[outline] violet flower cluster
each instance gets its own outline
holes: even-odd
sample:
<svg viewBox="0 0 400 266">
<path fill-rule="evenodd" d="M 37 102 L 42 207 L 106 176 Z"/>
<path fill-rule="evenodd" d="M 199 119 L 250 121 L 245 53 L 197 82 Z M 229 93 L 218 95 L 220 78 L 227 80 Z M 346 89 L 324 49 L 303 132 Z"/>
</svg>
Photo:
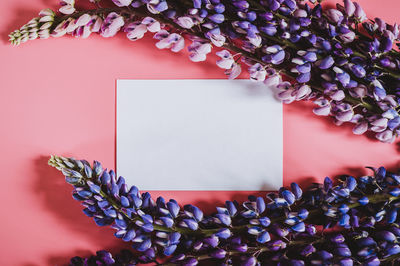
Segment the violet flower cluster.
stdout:
<svg viewBox="0 0 400 266">
<path fill-rule="evenodd" d="M 370 131 L 375 133 L 376 138 L 383 142 L 392 143 L 400 131 L 399 103 L 400 87 L 400 53 L 392 47 L 399 44 L 400 27 L 396 24 L 390 25 L 378 18 L 368 21 L 365 13 L 359 4 L 350 0 L 344 0 L 344 6 L 338 4 L 336 8 L 324 10 L 319 2 L 298 0 L 127 0 L 112 0 L 115 7 L 76 11 L 74 0 L 62 0 L 59 15 L 48 9 L 41 11 L 39 15 L 21 28 L 10 34 L 10 41 L 15 45 L 38 38 L 58 37 L 68 34 L 86 39 L 91 33 L 98 33 L 104 37 L 113 37 L 120 31 L 125 32 L 129 40 L 135 41 L 141 38 L 148 32 L 152 33 L 157 41 L 156 46 L 160 49 L 169 49 L 175 52 L 183 50 L 188 39 L 191 43 L 188 47 L 191 60 L 195 62 L 204 61 L 214 46 L 220 48 L 216 53 L 220 58 L 216 63 L 232 80 L 241 73 L 243 67 L 247 68 L 251 79 L 278 88 L 277 96 L 285 103 L 302 100 L 311 100 L 318 106 L 313 110 L 316 115 L 333 117 L 337 125 L 347 122 L 354 123 L 353 132 L 358 135 Z M 291 78 L 291 82 L 281 80 L 281 74 Z M 97 4 L 98 0 L 90 1 Z"/>
<path fill-rule="evenodd" d="M 114 265 L 121 265 L 128 266 L 137 264 L 137 258 L 133 252 L 129 250 L 125 249 L 119 252 L 119 253 L 114 255 L 109 252 L 105 250 L 101 250 L 96 252 L 96 254 L 89 257 L 84 258 L 77 256 L 73 257 L 70 261 L 70 265 L 77 266 L 83 266 Z"/>
<path fill-rule="evenodd" d="M 201 262 L 214 263 L 222 265 L 382 265 L 400 262 L 400 218 L 398 214 L 400 205 L 400 175 L 386 171 L 383 167 L 377 169 L 371 168 L 374 174 L 356 179 L 351 176 L 341 176 L 336 186 L 328 176 L 322 184 L 314 184 L 305 192 L 295 183 L 291 184 L 290 189 L 283 187 L 276 193 L 270 193 L 263 197 L 248 196 L 248 201 L 241 204 L 235 201 L 228 201 L 211 215 L 205 215 L 201 209 L 193 205 L 180 206 L 173 198 L 168 201 L 161 197 L 153 200 L 148 192 L 141 193 L 136 186 L 129 187 L 125 182 L 123 177 L 117 177 L 114 171 L 105 169 L 96 161 L 91 165 L 85 160 L 52 156 L 49 161 L 50 165 L 62 171 L 68 183 L 74 186 L 73 198 L 81 202 L 84 207 L 83 212 L 90 217 L 100 226 L 110 226 L 115 229 L 115 236 L 132 245 L 135 254 L 126 265 L 138 263 L 163 263 L 163 265 L 196 265 Z"/>
</svg>

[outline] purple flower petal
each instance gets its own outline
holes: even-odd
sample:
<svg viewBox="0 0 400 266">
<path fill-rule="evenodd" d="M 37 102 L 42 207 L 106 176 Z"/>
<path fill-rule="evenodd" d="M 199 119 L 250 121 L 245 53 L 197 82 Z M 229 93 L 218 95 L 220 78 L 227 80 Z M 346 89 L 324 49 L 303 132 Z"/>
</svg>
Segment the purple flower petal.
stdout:
<svg viewBox="0 0 400 266">
<path fill-rule="evenodd" d="M 395 139 L 394 134 L 393 136 L 393 131 L 388 129 L 382 132 L 380 132 L 376 134 L 376 138 L 382 142 L 387 143 L 393 143 Z"/>
<path fill-rule="evenodd" d="M 241 68 L 240 64 L 236 63 L 234 63 L 232 68 L 231 68 L 227 74 L 229 75 L 228 79 L 234 79 L 239 76 L 241 72 Z"/>
<path fill-rule="evenodd" d="M 176 22 L 177 24 L 183 28 L 188 29 L 192 28 L 194 25 L 193 19 L 191 17 L 185 16 L 183 17 L 179 17 Z"/>
<path fill-rule="evenodd" d="M 329 56 L 325 58 L 320 61 L 319 66 L 320 69 L 327 69 L 331 67 L 334 63 L 334 58 L 333 60 L 332 56 Z"/>
<path fill-rule="evenodd" d="M 281 50 L 276 53 L 277 54 L 272 55 L 271 59 L 271 63 L 277 65 L 283 62 L 283 61 L 285 57 L 285 51 L 283 50 Z"/>
<path fill-rule="evenodd" d="M 308 83 L 306 82 L 310 81 L 311 77 L 311 72 L 306 72 L 308 73 L 302 73 L 295 79 L 300 83 Z"/>
<path fill-rule="evenodd" d="M 326 106 L 315 108 L 313 110 L 314 114 L 321 116 L 328 116 L 330 114 L 331 108 L 329 105 L 327 106 Z"/>
<path fill-rule="evenodd" d="M 326 15 L 331 22 L 335 23 L 339 23 L 343 18 L 343 13 L 336 9 L 330 9 L 326 11 Z"/>
<path fill-rule="evenodd" d="M 356 9 L 356 7 L 352 1 L 350 0 L 344 0 L 344 5 L 347 16 L 352 17 Z"/>
</svg>

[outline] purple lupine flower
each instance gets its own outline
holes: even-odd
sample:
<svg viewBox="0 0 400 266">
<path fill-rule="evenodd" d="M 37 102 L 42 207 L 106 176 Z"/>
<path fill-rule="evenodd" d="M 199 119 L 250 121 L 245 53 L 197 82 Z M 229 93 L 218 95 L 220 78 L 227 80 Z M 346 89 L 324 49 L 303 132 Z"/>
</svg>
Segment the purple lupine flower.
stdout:
<svg viewBox="0 0 400 266">
<path fill-rule="evenodd" d="M 179 17 L 176 22 L 177 24 L 183 28 L 188 29 L 192 28 L 194 26 L 194 22 L 192 18 L 187 16 L 183 16 L 185 17 Z"/>
<path fill-rule="evenodd" d="M 267 75 L 268 75 L 264 82 L 264 83 L 267 87 L 274 88 L 278 86 L 282 81 L 282 77 L 278 74 L 280 73 L 276 73 L 276 71 L 271 69 L 267 69 Z"/>
<path fill-rule="evenodd" d="M 331 22 L 336 23 L 340 23 L 343 18 L 343 13 L 336 9 L 330 9 L 328 10 L 327 10 L 326 14 L 328 18 L 329 18 Z"/>
<path fill-rule="evenodd" d="M 261 3 L 262 9 L 253 2 L 238 0 L 227 2 L 217 0 L 209 2 L 199 1 L 183 5 L 173 2 L 162 0 L 145 1 L 137 0 L 112 0 L 119 9 L 105 8 L 97 10 L 75 12 L 74 0 L 62 0 L 60 11 L 68 14 L 63 17 L 47 10 L 10 35 L 10 41 L 16 45 L 33 39 L 55 37 L 71 34 L 76 37 L 86 38 L 93 32 L 98 32 L 105 37 L 111 37 L 123 29 L 131 40 L 138 40 L 148 31 L 156 33 L 157 47 L 170 49 L 176 52 L 184 47 L 183 35 L 196 43 L 189 47 L 191 60 L 196 62 L 205 60 L 212 46 L 223 47 L 234 52 L 237 59 L 251 66 L 257 63 L 261 65 L 260 71 L 255 71 L 250 67 L 250 77 L 255 80 L 264 80 L 264 68 L 268 73 L 268 68 L 273 67 L 276 73 L 285 74 L 292 79 L 293 85 L 290 91 L 279 92 L 285 103 L 301 100 L 330 99 L 337 104 L 347 103 L 352 105 L 355 114 L 362 114 L 369 123 L 373 118 L 390 109 L 396 110 L 400 102 L 397 88 L 400 81 L 398 53 L 392 46 L 399 46 L 400 29 L 397 24 L 391 25 L 379 18 L 367 22 L 365 13 L 359 4 L 350 0 L 344 0 L 344 4 L 325 10 L 316 0 L 304 5 L 296 0 L 269 0 Z M 239 63 L 231 63 L 226 59 L 226 73 L 232 78 L 237 76 L 241 69 Z M 336 112 L 327 112 L 335 106 L 323 105 L 314 112 L 336 116 Z M 276 75 L 265 75 L 267 82 L 282 83 Z M 356 25 L 363 21 L 362 25 L 368 34 L 367 38 L 363 37 L 363 31 L 355 31 Z M 400 133 L 394 120 L 390 125 L 394 137 Z M 365 131 L 366 123 L 357 124 L 357 134 Z M 334 90 L 324 88 L 325 81 L 334 84 L 338 87 Z M 388 140 L 390 132 L 376 136 L 381 140 Z M 343 119 L 335 117 L 335 124 L 341 124 Z M 200 42 L 205 48 L 197 47 Z"/>
<path fill-rule="evenodd" d="M 61 0 L 61 6 L 63 6 L 59 9 L 60 13 L 67 15 L 69 15 L 75 12 L 74 3 L 75 5 L 75 0 Z"/>
<path fill-rule="evenodd" d="M 209 32 L 205 35 L 209 38 L 213 45 L 215 45 L 217 47 L 221 47 L 225 44 L 226 40 L 226 39 L 223 35 L 219 34 L 216 34 Z"/>
<path fill-rule="evenodd" d="M 153 32 L 153 33 L 157 32 L 161 30 L 161 26 L 159 22 L 156 20 L 150 17 L 145 17 L 142 21 L 141 23 L 145 25 L 146 25 L 148 31 Z"/>
<path fill-rule="evenodd" d="M 336 119 L 343 122 L 347 122 L 351 120 L 353 118 L 354 112 L 351 105 L 349 104 L 343 103 L 335 106 L 335 110 L 334 111 L 336 114 Z"/>
<path fill-rule="evenodd" d="M 216 55 L 222 58 L 215 63 L 221 68 L 226 69 L 230 69 L 232 68 L 235 61 L 233 57 L 230 52 L 226 50 L 223 50 L 216 53 Z"/>
<path fill-rule="evenodd" d="M 393 143 L 395 139 L 395 137 L 392 130 L 388 129 L 388 130 L 383 131 L 376 134 L 377 139 L 383 142 L 388 143 Z"/>
<path fill-rule="evenodd" d="M 261 64 L 257 63 L 249 67 L 249 71 L 251 80 L 260 81 L 264 81 L 266 77 L 267 73 L 267 72 Z"/>
<path fill-rule="evenodd" d="M 150 13 L 154 14 L 158 14 L 167 10 L 168 10 L 168 3 L 166 1 L 162 0 L 158 1 L 158 0 L 154 1 L 149 1 L 149 3 L 147 3 L 147 9 L 148 9 Z"/>
<path fill-rule="evenodd" d="M 109 14 L 108 14 L 103 23 L 101 27 L 101 35 L 104 37 L 113 37 L 121 29 L 124 24 L 124 21 L 123 17 L 118 14 L 114 12 L 113 12 Z"/>
<path fill-rule="evenodd" d="M 350 0 L 344 0 L 344 4 L 345 10 L 347 16 L 352 17 L 355 12 L 356 8 L 355 4 Z"/>
<path fill-rule="evenodd" d="M 329 101 L 323 98 L 321 98 L 313 102 L 319 106 L 319 107 L 313 109 L 313 112 L 317 115 L 323 116 L 327 116 L 330 114 L 331 110 L 331 106 Z"/>
<path fill-rule="evenodd" d="M 289 250 L 298 237 L 303 244 L 295 248 L 303 257 L 303 264 L 320 264 L 324 261 L 329 262 L 336 256 L 343 265 L 349 265 L 353 259 L 368 264 L 372 254 L 377 254 L 376 261 L 400 253 L 400 249 L 397 243 L 400 239 L 400 232 L 395 225 L 388 225 L 396 222 L 397 204 L 400 199 L 400 189 L 393 185 L 400 185 L 400 177 L 381 167 L 373 170 L 375 176 L 365 176 L 357 180 L 350 176 L 345 176 L 338 185 L 334 186 L 331 179 L 326 178 L 324 184 L 316 184 L 303 193 L 297 184 L 291 184 L 291 191 L 283 188 L 267 197 L 271 200 L 268 204 L 262 197 L 249 196 L 249 200 L 243 203 L 242 208 L 233 202 L 226 202 L 225 207 L 217 208 L 217 213 L 207 217 L 197 206 L 186 205 L 182 210 L 174 199 L 167 202 L 160 196 L 156 201 L 152 201 L 149 193 L 140 194 L 136 187 L 127 187 L 122 177 L 116 178 L 115 173 L 102 168 L 97 162 L 91 167 L 87 162 L 60 157 L 52 157 L 49 163 L 63 172 L 67 181 L 74 186 L 73 197 L 85 206 L 84 213 L 93 218 L 99 226 L 112 225 L 116 230 L 115 236 L 133 244 L 140 262 L 151 262 L 158 256 L 170 256 L 170 262 L 195 264 L 204 259 L 210 258 L 231 260 L 251 252 L 274 252 L 271 257 L 260 256 L 260 263 L 284 263 L 288 260 L 298 263 L 296 257 Z M 345 229 L 352 227 L 352 229 L 322 235 L 311 222 L 322 220 L 316 214 L 324 215 L 324 229 L 335 225 Z M 118 255 L 114 258 L 108 252 L 99 252 L 97 260 L 103 262 L 120 262 Z M 160 218 L 167 218 L 177 221 L 174 227 L 165 227 Z M 248 235 L 244 238 L 237 230 L 236 226 L 247 229 Z M 271 215 L 275 221 L 271 226 L 271 219 L 262 215 Z M 379 211 L 371 213 L 370 210 L 379 206 Z M 207 235 L 202 235 L 202 228 L 207 228 Z M 129 215 L 127 211 L 134 205 L 136 206 Z M 375 225 L 374 231 L 364 229 Z M 78 263 L 82 260 L 77 257 L 73 262 Z M 379 188 L 378 192 L 370 194 L 372 190 Z M 134 203 L 136 198 L 141 198 L 140 202 Z M 313 245 L 316 238 L 322 239 Z"/>
<path fill-rule="evenodd" d="M 145 25 L 140 22 L 134 22 L 127 25 L 126 25 L 124 30 L 127 34 L 128 39 L 132 41 L 135 41 L 144 37 L 144 35 L 147 31 L 147 29 L 146 25 Z"/>
<path fill-rule="evenodd" d="M 294 101 L 297 98 L 293 95 L 294 93 L 294 89 L 291 84 L 292 83 L 286 82 L 282 82 L 277 85 L 278 92 L 277 97 L 285 103 L 289 103 Z"/>
<path fill-rule="evenodd" d="M 355 15 L 356 19 L 360 22 L 362 22 L 367 19 L 367 17 L 364 11 L 360 5 L 356 2 L 354 2 L 355 7 L 356 7 L 354 15 Z"/>
<path fill-rule="evenodd" d="M 237 78 L 240 74 L 241 72 L 241 68 L 240 64 L 239 64 L 235 62 L 234 64 L 233 62 L 232 68 L 226 70 L 225 74 L 229 76 L 228 77 L 229 79 L 233 79 Z"/>
<path fill-rule="evenodd" d="M 188 49 L 190 53 L 189 57 L 191 61 L 196 62 L 202 61 L 206 60 L 206 55 L 211 52 L 211 44 L 207 42 L 196 40 L 190 45 L 189 45 Z"/>
<path fill-rule="evenodd" d="M 155 34 L 154 38 L 160 40 L 156 43 L 156 47 L 160 49 L 170 49 L 174 52 L 178 52 L 184 48 L 184 38 L 180 35 L 176 33 L 172 33 L 172 34 L 169 33 L 165 30 L 161 30 Z"/>
<path fill-rule="evenodd" d="M 132 0 L 112 0 L 114 4 L 118 6 L 119 7 L 125 7 L 129 6 L 132 2 Z"/>
</svg>

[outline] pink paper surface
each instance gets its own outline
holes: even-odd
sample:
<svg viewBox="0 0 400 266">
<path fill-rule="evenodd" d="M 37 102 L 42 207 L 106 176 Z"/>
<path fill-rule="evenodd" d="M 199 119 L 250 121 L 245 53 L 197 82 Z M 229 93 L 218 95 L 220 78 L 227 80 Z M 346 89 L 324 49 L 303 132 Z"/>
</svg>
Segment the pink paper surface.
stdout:
<svg viewBox="0 0 400 266">
<path fill-rule="evenodd" d="M 0 86 L 1 90 L 0 105 L 1 129 L 0 133 L 1 161 L 0 226 L 1 246 L 0 265 L 62 265 L 73 255 L 87 255 L 99 249 L 110 248 L 114 250 L 127 245 L 115 239 L 112 230 L 98 227 L 82 213 L 80 205 L 71 198 L 71 187 L 65 183 L 61 174 L 47 165 L 49 153 L 101 161 L 106 167 L 114 168 L 115 160 L 115 79 L 155 79 L 224 78 L 223 71 L 214 65 L 216 58 L 212 56 L 204 63 L 192 63 L 187 58 L 187 53 L 174 54 L 168 51 L 156 50 L 153 40 L 149 37 L 134 43 L 127 40 L 123 35 L 110 39 L 93 36 L 85 40 L 75 40 L 71 36 L 59 39 L 33 41 L 16 48 L 7 43 L 8 33 L 37 15 L 38 11 L 46 7 L 57 8 L 57 0 L 4 1 L 0 1 L 0 30 L 1 34 L 0 51 Z M 383 144 L 364 136 L 353 136 L 350 126 L 336 127 L 327 118 L 318 118 L 311 113 L 311 104 L 297 103 L 284 107 L 284 185 L 294 181 L 304 184 L 330 176 L 346 173 L 357 175 L 366 173 L 362 166 L 385 166 L 391 169 L 398 168 L 399 144 Z M 161 194 L 166 198 L 174 198 L 183 203 L 194 202 L 208 210 L 228 199 L 244 200 L 248 192 L 156 192 L 153 196 Z M 400 2 L 395 0 L 359 0 L 370 18 L 378 16 L 389 22 L 395 22 L 400 6 Z M 329 5 L 335 1 L 327 1 Z"/>
</svg>

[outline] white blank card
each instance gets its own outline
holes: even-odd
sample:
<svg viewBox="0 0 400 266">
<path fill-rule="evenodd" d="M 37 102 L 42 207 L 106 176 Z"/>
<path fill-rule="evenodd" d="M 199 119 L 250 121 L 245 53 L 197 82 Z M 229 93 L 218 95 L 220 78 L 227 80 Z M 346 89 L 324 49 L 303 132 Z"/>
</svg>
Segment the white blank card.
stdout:
<svg viewBox="0 0 400 266">
<path fill-rule="evenodd" d="M 263 84 L 244 80 L 117 80 L 117 174 L 125 177 L 129 185 L 137 185 L 141 190 L 229 190 L 237 191 L 244 190 L 275 190 L 282 186 L 283 137 L 282 120 L 282 104 L 275 99 L 271 90 Z"/>
</svg>

